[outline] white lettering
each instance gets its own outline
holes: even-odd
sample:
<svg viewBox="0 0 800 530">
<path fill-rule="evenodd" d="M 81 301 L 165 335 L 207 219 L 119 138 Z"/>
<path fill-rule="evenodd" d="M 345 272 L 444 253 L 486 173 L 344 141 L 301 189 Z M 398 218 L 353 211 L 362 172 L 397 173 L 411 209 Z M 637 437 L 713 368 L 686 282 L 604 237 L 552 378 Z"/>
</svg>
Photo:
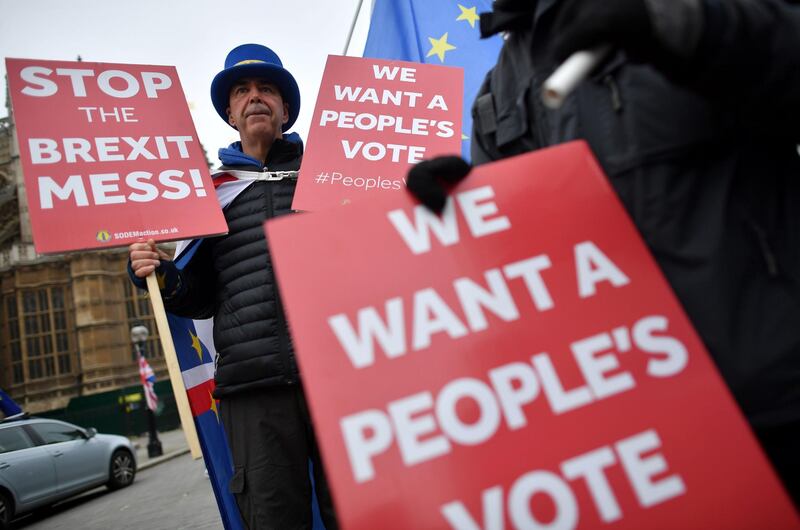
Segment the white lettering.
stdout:
<svg viewBox="0 0 800 530">
<path fill-rule="evenodd" d="M 185 198 L 191 194 L 191 187 L 180 179 L 183 175 L 183 172 L 176 170 L 164 170 L 159 175 L 159 183 L 163 186 L 172 191 L 163 191 L 160 197 L 171 200 L 179 200 Z"/>
<path fill-rule="evenodd" d="M 377 342 L 388 358 L 393 358 L 404 354 L 406 349 L 402 299 L 398 298 L 392 298 L 386 302 L 385 307 L 387 320 L 386 324 L 372 306 L 358 310 L 357 322 L 357 333 L 345 314 L 340 314 L 330 317 L 328 323 L 355 368 L 364 368 L 374 363 L 374 344 Z"/>
<path fill-rule="evenodd" d="M 127 175 L 126 180 L 128 187 L 143 193 L 131 193 L 127 196 L 128 200 L 135 202 L 149 202 L 157 198 L 159 193 L 157 187 L 149 182 L 152 177 L 152 173 L 141 171 L 134 171 Z"/>
<path fill-rule="evenodd" d="M 93 162 L 97 161 L 90 155 L 91 145 L 87 139 L 81 138 L 64 138 L 62 139 L 65 158 L 68 163 L 76 163 L 79 156 L 84 162 Z"/>
<path fill-rule="evenodd" d="M 433 404 L 433 400 L 430 392 L 423 392 L 389 403 L 387 409 L 394 424 L 398 445 L 404 463 L 409 466 L 440 456 L 449 452 L 451 447 L 447 439 L 441 435 L 429 436 L 423 441 L 419 439 L 424 435 L 430 435 L 436 431 L 436 424 L 430 412 L 422 413 L 430 410 Z M 416 414 L 416 418 L 411 417 Z"/>
<path fill-rule="evenodd" d="M 54 140 L 46 138 L 30 138 L 28 141 L 29 150 L 31 155 L 31 160 L 32 164 L 50 164 L 59 162 L 62 159 L 61 154 L 58 150 L 58 145 Z"/>
<path fill-rule="evenodd" d="M 426 108 L 430 110 L 435 109 L 440 109 L 444 111 L 448 110 L 446 103 L 442 95 L 435 95 L 427 106 Z"/>
<path fill-rule="evenodd" d="M 608 523 L 619 519 L 623 516 L 621 509 L 605 475 L 603 469 L 616 463 L 616 459 L 613 452 L 608 446 L 605 446 L 565 461 L 561 465 L 562 474 L 568 479 L 573 480 L 579 478 L 584 479 L 602 521 Z"/>
<path fill-rule="evenodd" d="M 648 374 L 655 377 L 669 377 L 682 371 L 688 362 L 688 352 L 685 346 L 678 340 L 672 337 L 664 336 L 658 337 L 653 335 L 653 331 L 665 331 L 668 327 L 668 319 L 663 316 L 651 316 L 639 320 L 634 326 L 632 332 L 635 343 L 643 352 L 664 354 L 666 358 L 658 359 L 652 359 L 648 361 L 647 370 Z"/>
<path fill-rule="evenodd" d="M 82 181 L 80 175 L 71 175 L 66 180 L 63 186 L 58 185 L 50 176 L 38 176 L 38 182 L 40 205 L 42 209 L 53 209 L 53 194 L 60 200 L 68 200 L 70 196 L 74 196 L 76 205 L 79 206 L 86 206 L 90 204 Z"/>
<path fill-rule="evenodd" d="M 453 200 L 448 198 L 441 216 L 437 216 L 426 207 L 421 205 L 415 207 L 413 211 L 414 215 L 414 222 L 412 223 L 403 209 L 391 210 L 387 215 L 390 221 L 410 250 L 415 255 L 430 251 L 431 247 L 430 233 L 432 232 L 443 246 L 448 246 L 458 243 L 459 239 L 458 226 L 456 220 L 456 214 Z"/>
<path fill-rule="evenodd" d="M 142 80 L 145 90 L 145 92 L 148 98 L 157 98 L 158 96 L 157 92 L 160 90 L 166 90 L 172 86 L 172 80 L 165 74 L 158 72 L 141 72 Z"/>
<path fill-rule="evenodd" d="M 460 378 L 447 384 L 438 395 L 436 403 L 436 416 L 442 428 L 450 439 L 462 445 L 477 445 L 486 441 L 495 433 L 500 423 L 500 411 L 494 396 L 490 388 L 480 380 L 469 378 Z M 479 409 L 477 421 L 470 425 L 463 422 L 456 411 L 457 402 L 465 398 L 470 399 L 476 403 Z"/>
<path fill-rule="evenodd" d="M 444 331 L 453 339 L 459 338 L 467 334 L 467 328 L 463 324 L 435 291 L 429 288 L 418 291 L 414 294 L 413 321 L 413 350 L 420 350 L 431 345 L 431 336 L 436 333 Z"/>
<path fill-rule="evenodd" d="M 589 390 L 586 386 L 580 386 L 568 391 L 565 391 L 548 355 L 545 353 L 541 353 L 534 356 L 532 359 L 533 364 L 538 374 L 546 397 L 554 414 L 559 414 L 585 405 L 592 402 L 593 398 Z"/>
<path fill-rule="evenodd" d="M 518 319 L 520 315 L 505 281 L 499 269 L 493 269 L 486 272 L 484 276 L 489 288 L 488 290 L 467 278 L 459 278 L 453 284 L 470 328 L 474 332 L 487 329 L 488 323 L 482 308 L 486 308 L 506 322 Z"/>
<path fill-rule="evenodd" d="M 394 80 L 399 71 L 400 74 L 400 80 L 406 82 L 415 82 L 415 74 L 416 70 L 413 68 L 393 66 L 395 67 L 372 65 L 374 77 L 377 79 L 384 79 Z"/>
<path fill-rule="evenodd" d="M 522 278 L 529 292 L 537 310 L 542 311 L 548 310 L 554 308 L 554 303 L 544 282 L 541 276 L 541 271 L 551 267 L 551 262 L 548 256 L 541 255 L 506 265 L 503 269 L 504 273 L 509 279 Z"/>
<path fill-rule="evenodd" d="M 60 76 L 66 76 L 70 77 L 74 97 L 86 97 L 86 90 L 84 81 L 84 77 L 93 76 L 94 74 L 93 70 L 83 69 L 62 68 L 58 68 L 55 73 Z"/>
<path fill-rule="evenodd" d="M 535 530 L 566 530 L 576 528 L 578 520 L 578 507 L 576 499 L 569 487 L 558 475 L 547 471 L 534 471 L 525 474 L 516 481 L 510 490 L 508 502 L 509 515 L 515 528 Z M 536 519 L 531 509 L 531 498 L 537 494 L 543 494 L 548 496 L 555 506 L 555 516 L 550 523 L 544 523 Z"/>
<path fill-rule="evenodd" d="M 22 80 L 28 83 L 21 91 L 22 94 L 35 97 L 45 97 L 53 95 L 57 92 L 57 84 L 45 77 L 39 77 L 39 74 L 48 75 L 52 73 L 51 69 L 45 67 L 35 66 L 29 66 L 22 69 L 20 73 Z M 33 84 L 36 88 L 29 86 Z"/>
<path fill-rule="evenodd" d="M 496 203 L 488 200 L 494 198 L 494 190 L 488 185 L 477 188 L 456 194 L 456 198 L 472 234 L 475 238 L 510 229 L 511 225 L 509 219 L 505 216 L 501 216 L 490 219 L 486 219 L 490 216 L 497 214 L 498 210 Z M 480 204 L 479 201 L 488 201 Z"/>
<path fill-rule="evenodd" d="M 122 195 L 110 195 L 108 194 L 120 192 L 118 184 L 119 178 L 119 174 L 113 173 L 111 174 L 93 174 L 89 176 L 94 202 L 97 205 L 125 203 L 125 197 Z"/>
<path fill-rule="evenodd" d="M 119 152 L 119 147 L 118 145 L 119 139 L 114 137 L 99 137 L 94 139 L 98 153 L 98 157 L 99 161 L 118 161 L 126 159 L 122 154 L 112 154 Z"/>
<path fill-rule="evenodd" d="M 364 482 L 375 477 L 375 472 L 372 460 L 372 456 L 379 454 L 390 447 L 392 439 L 392 430 L 391 425 L 385 414 L 380 411 L 372 409 L 348 416 L 341 420 L 341 427 L 349 458 L 356 482 Z"/>
<path fill-rule="evenodd" d="M 623 466 L 641 506 L 647 508 L 661 503 L 685 493 L 686 489 L 682 479 L 679 475 L 672 475 L 664 477 L 657 481 L 653 481 L 652 477 L 668 470 L 667 464 L 662 454 L 658 453 L 642 458 L 643 453 L 655 450 L 661 447 L 661 441 L 656 431 L 651 429 L 621 441 L 615 445 Z"/>
<path fill-rule="evenodd" d="M 511 431 L 527 426 L 527 420 L 522 411 L 522 405 L 530 403 L 539 395 L 540 387 L 535 373 L 529 364 L 519 362 L 513 362 L 491 370 L 488 375 L 500 403 L 507 426 Z"/>
<path fill-rule="evenodd" d="M 504 530 L 503 509 L 503 494 L 501 486 L 494 486 L 483 491 L 482 496 L 483 524 L 478 525 L 460 501 L 453 501 L 442 506 L 441 512 L 452 528 L 460 530 Z"/>
<path fill-rule="evenodd" d="M 591 241 L 586 241 L 575 246 L 574 253 L 580 297 L 585 298 L 596 294 L 596 284 L 607 280 L 615 287 L 620 287 L 630 282 L 627 276 Z"/>
<path fill-rule="evenodd" d="M 595 398 L 604 398 L 633 388 L 636 384 L 629 372 L 623 372 L 607 378 L 606 373 L 619 368 L 618 358 L 612 353 L 596 356 L 600 352 L 607 351 L 612 347 L 613 343 L 608 333 L 603 333 L 574 342 L 571 346 L 572 352 L 585 379 Z"/>
<path fill-rule="evenodd" d="M 103 92 L 113 97 L 120 98 L 129 98 L 135 96 L 138 92 L 140 87 L 136 78 L 129 73 L 121 70 L 108 70 L 100 73 L 97 79 L 98 85 Z M 127 84 L 123 90 L 118 90 L 111 86 L 111 80 L 116 78 L 121 79 Z"/>
</svg>

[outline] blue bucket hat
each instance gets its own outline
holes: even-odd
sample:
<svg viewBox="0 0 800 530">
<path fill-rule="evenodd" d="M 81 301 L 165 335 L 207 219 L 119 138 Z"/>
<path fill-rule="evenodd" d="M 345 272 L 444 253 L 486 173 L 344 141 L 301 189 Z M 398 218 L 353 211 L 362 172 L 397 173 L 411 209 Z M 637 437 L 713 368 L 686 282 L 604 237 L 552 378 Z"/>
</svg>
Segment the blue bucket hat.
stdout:
<svg viewBox="0 0 800 530">
<path fill-rule="evenodd" d="M 282 127 L 283 132 L 287 130 L 294 124 L 298 116 L 300 105 L 300 94 L 298 86 L 292 74 L 287 70 L 283 68 L 281 60 L 275 52 L 265 46 L 257 44 L 243 44 L 230 51 L 226 58 L 223 70 L 216 75 L 211 84 L 211 96 L 212 102 L 218 114 L 225 122 L 229 123 L 226 110 L 229 106 L 229 99 L 230 91 L 234 83 L 240 79 L 248 77 L 262 78 L 277 86 L 284 102 L 288 103 L 289 111 L 288 120 Z"/>
</svg>

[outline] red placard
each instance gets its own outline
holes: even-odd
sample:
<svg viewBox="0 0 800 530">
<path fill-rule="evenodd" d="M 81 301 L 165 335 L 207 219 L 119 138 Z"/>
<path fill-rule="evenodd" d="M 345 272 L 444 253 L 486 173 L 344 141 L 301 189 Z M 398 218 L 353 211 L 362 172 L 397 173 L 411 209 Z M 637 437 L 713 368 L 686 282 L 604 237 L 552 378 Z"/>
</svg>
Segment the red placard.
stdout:
<svg viewBox="0 0 800 530">
<path fill-rule="evenodd" d="M 36 252 L 48 253 L 126 245 L 141 237 L 159 240 L 177 240 L 227 232 L 227 226 L 216 199 L 204 154 L 195 131 L 175 67 L 99 63 L 6 59 L 7 72 Z"/>
<path fill-rule="evenodd" d="M 323 76 L 293 203 L 293 209 L 311 211 L 348 203 L 359 197 L 397 193 L 405 188 L 404 178 L 410 165 L 423 159 L 445 154 L 459 154 L 461 147 L 461 113 L 463 93 L 463 69 L 418 63 L 337 56 L 329 56 Z"/>
<path fill-rule="evenodd" d="M 346 529 L 403 528 L 503 529 L 508 528 L 797 528 L 798 518 L 688 319 L 584 143 L 577 142 L 480 167 L 454 193 L 441 219 L 399 193 L 338 210 L 271 220 L 266 228 L 339 518 Z"/>
</svg>

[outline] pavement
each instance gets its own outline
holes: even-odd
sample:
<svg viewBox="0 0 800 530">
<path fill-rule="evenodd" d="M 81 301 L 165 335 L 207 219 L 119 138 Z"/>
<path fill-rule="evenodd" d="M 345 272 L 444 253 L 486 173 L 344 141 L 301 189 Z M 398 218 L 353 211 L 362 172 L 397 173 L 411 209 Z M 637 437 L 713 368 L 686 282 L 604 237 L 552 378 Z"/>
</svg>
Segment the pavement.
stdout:
<svg viewBox="0 0 800 530">
<path fill-rule="evenodd" d="M 148 457 L 148 448 L 149 438 L 146 432 L 142 436 L 130 438 L 137 453 L 137 469 L 142 470 L 187 453 L 190 451 L 182 429 L 177 429 L 171 431 L 159 432 L 158 437 L 161 443 L 163 454 L 157 457 Z"/>
</svg>

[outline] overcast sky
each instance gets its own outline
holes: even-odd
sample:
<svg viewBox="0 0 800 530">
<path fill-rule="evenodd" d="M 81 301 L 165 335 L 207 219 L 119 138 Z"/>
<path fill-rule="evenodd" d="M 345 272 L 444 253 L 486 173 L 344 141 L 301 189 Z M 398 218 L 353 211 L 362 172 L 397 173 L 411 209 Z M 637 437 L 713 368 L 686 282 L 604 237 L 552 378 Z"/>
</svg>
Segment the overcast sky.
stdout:
<svg viewBox="0 0 800 530">
<path fill-rule="evenodd" d="M 359 0 L 228 0 L 224 2 L 208 0 L 0 0 L 0 74 L 5 78 L 5 57 L 73 61 L 79 54 L 85 61 L 94 62 L 169 65 L 176 67 L 189 103 L 198 135 L 215 165 L 217 148 L 239 139 L 237 133 L 220 119 L 211 105 L 209 93 L 210 82 L 223 66 L 225 57 L 232 48 L 246 42 L 262 43 L 273 49 L 296 78 L 301 90 L 301 113 L 293 129 L 306 138 L 327 54 L 342 54 L 350 25 Z M 367 34 L 371 1 L 365 0 L 348 54 L 361 56 Z M 0 96 L 0 117 L 7 115 L 5 89 Z"/>
</svg>

